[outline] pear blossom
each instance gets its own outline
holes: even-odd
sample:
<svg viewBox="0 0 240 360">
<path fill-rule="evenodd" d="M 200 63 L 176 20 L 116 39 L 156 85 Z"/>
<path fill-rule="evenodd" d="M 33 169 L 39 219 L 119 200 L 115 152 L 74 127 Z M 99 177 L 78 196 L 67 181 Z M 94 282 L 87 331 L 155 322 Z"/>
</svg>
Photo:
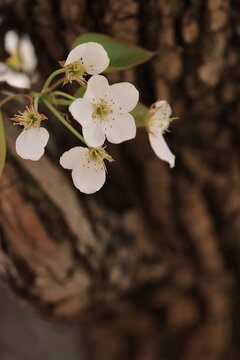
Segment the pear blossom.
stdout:
<svg viewBox="0 0 240 360">
<path fill-rule="evenodd" d="M 149 135 L 149 140 L 152 148 L 155 154 L 161 159 L 168 162 L 172 169 L 175 165 L 175 157 L 170 150 L 164 139 L 163 135 L 168 128 L 170 123 L 174 118 L 170 118 L 172 111 L 170 106 L 167 101 L 163 100 L 159 100 L 151 106 L 149 113 L 147 128 Z"/>
<path fill-rule="evenodd" d="M 72 177 L 74 185 L 82 192 L 88 194 L 94 193 L 100 189 L 104 184 L 106 179 L 106 168 L 104 163 L 104 159 L 105 159 L 111 162 L 113 160 L 109 154 L 102 147 L 96 148 L 89 148 L 85 147 L 77 146 L 63 153 L 60 159 L 60 163 L 63 168 L 67 169 L 72 170 Z"/>
<path fill-rule="evenodd" d="M 42 156 L 44 154 L 45 148 L 49 139 L 49 135 L 48 131 L 44 128 L 40 126 L 41 121 L 46 119 L 45 115 L 39 114 L 36 110 L 33 105 L 31 105 L 23 112 L 11 119 L 18 122 L 20 125 L 24 126 L 24 130 L 21 133 L 17 138 L 16 143 L 16 151 L 18 155 L 24 159 L 27 159 L 35 161 L 39 160 Z"/>
<path fill-rule="evenodd" d="M 98 147 L 104 144 L 105 138 L 110 142 L 116 144 L 132 139 L 136 136 L 136 126 L 133 116 L 129 113 L 137 104 L 139 97 L 139 93 L 135 86 L 127 82 L 118 83 L 111 86 L 103 75 L 93 75 L 88 82 L 87 89 L 83 97 L 77 99 L 70 105 L 69 110 L 74 118 L 81 124 L 84 138 L 88 145 L 92 147 Z"/>
<path fill-rule="evenodd" d="M 18 35 L 14 30 L 10 30 L 5 34 L 4 41 L 4 45 L 6 50 L 10 55 L 5 62 L 0 62 L 0 81 L 6 81 L 9 85 L 17 87 L 29 88 L 31 85 L 31 79 L 30 77 L 35 70 L 37 64 L 37 60 L 34 49 L 29 37 L 25 34 L 20 39 Z"/>
<path fill-rule="evenodd" d="M 84 78 L 87 74 L 91 75 L 95 75 L 100 73 L 104 71 L 108 66 L 110 61 L 108 55 L 106 51 L 101 44 L 94 42 L 89 42 L 78 45 L 74 48 L 69 54 L 65 62 L 59 62 L 65 68 L 66 74 L 64 83 L 70 82 L 70 83 L 74 80 L 78 81 L 82 85 L 87 83 Z"/>
</svg>

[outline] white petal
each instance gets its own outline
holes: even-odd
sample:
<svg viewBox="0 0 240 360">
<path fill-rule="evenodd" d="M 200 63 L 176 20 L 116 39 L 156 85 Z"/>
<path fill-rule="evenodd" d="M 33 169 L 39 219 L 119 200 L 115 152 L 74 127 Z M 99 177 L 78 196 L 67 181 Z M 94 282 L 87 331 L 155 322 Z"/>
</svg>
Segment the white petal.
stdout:
<svg viewBox="0 0 240 360">
<path fill-rule="evenodd" d="M 93 110 L 92 105 L 80 98 L 78 99 L 77 99 L 70 105 L 69 110 L 74 118 L 76 120 L 83 126 L 88 126 L 90 125 L 92 121 L 92 116 Z"/>
<path fill-rule="evenodd" d="M 122 83 L 118 83 L 110 86 L 109 92 L 109 96 L 114 100 L 115 106 L 120 107 L 120 113 L 122 108 L 123 111 L 129 112 L 136 106 L 139 99 L 139 93 L 135 86 L 128 82 L 124 82 Z"/>
<path fill-rule="evenodd" d="M 83 55 L 84 54 L 87 43 L 85 43 L 77 46 L 72 50 L 71 51 L 68 56 L 65 63 L 65 66 L 70 64 L 74 62 L 79 60 Z"/>
<path fill-rule="evenodd" d="M 114 117 L 110 120 L 108 128 L 106 132 L 106 136 L 109 142 L 115 143 L 116 144 L 132 139 L 136 136 L 136 127 L 134 119 L 132 115 L 128 113 L 122 114 L 123 115 L 112 113 L 114 114 L 110 116 Z"/>
<path fill-rule="evenodd" d="M 37 62 L 37 58 L 36 57 L 34 48 L 32 43 L 28 35 L 23 35 L 20 41 L 20 54 L 22 62 L 22 67 L 24 72 L 31 73 L 36 69 Z"/>
<path fill-rule="evenodd" d="M 95 102 L 101 98 L 105 98 L 105 95 L 107 95 L 110 87 L 109 86 L 108 81 L 104 76 L 100 75 L 93 75 L 88 82 L 87 89 L 83 97 L 84 100 L 90 101 L 95 103 Z"/>
<path fill-rule="evenodd" d="M 6 66 L 7 65 L 2 62 L 0 62 L 0 75 L 3 73 L 8 69 L 10 69 Z"/>
<path fill-rule="evenodd" d="M 86 162 L 86 158 L 88 158 L 89 151 L 87 148 L 81 147 L 76 147 L 72 148 L 68 151 L 64 152 L 62 156 L 60 158 L 60 163 L 63 168 L 72 170 L 74 167 L 80 163 L 84 163 Z"/>
<path fill-rule="evenodd" d="M 10 85 L 15 87 L 26 88 L 30 88 L 31 86 L 31 82 L 29 78 L 26 74 L 18 72 L 16 72 L 8 68 L 5 72 L 1 72 L 0 75 L 0 81 L 5 81 Z"/>
<path fill-rule="evenodd" d="M 88 74 L 92 75 L 96 75 L 104 71 L 108 66 L 110 61 L 108 55 L 106 51 L 101 44 L 94 42 L 88 42 L 85 47 L 85 51 L 82 57 L 83 61 L 83 65 L 86 69 Z"/>
<path fill-rule="evenodd" d="M 173 168 L 175 165 L 175 157 L 170 150 L 161 132 L 160 131 L 158 132 L 153 133 L 155 134 L 149 133 L 149 140 L 152 148 L 156 155 L 161 159 L 168 162 L 171 168 Z"/>
<path fill-rule="evenodd" d="M 8 73 L 9 71 L 13 72 L 12 71 L 9 67 L 4 64 L 5 63 L 0 62 L 0 81 L 7 81 Z"/>
<path fill-rule="evenodd" d="M 93 122 L 90 126 L 82 128 L 83 136 L 89 147 L 98 147 L 104 144 L 105 139 L 105 135 L 103 129 L 101 125 L 97 119 L 97 122 Z"/>
<path fill-rule="evenodd" d="M 167 101 L 163 100 L 162 100 L 155 102 L 155 112 L 153 116 L 153 118 L 167 119 L 171 116 L 172 112 L 171 108 Z"/>
<path fill-rule="evenodd" d="M 17 54 L 16 53 L 18 49 L 19 43 L 19 37 L 17 33 L 13 30 L 11 30 L 7 32 L 4 37 L 4 45 L 7 52 L 11 55 Z"/>
<path fill-rule="evenodd" d="M 45 149 L 44 149 L 47 144 L 49 138 L 49 134 L 47 130 L 45 128 L 39 127 L 41 128 L 34 128 L 27 130 L 23 130 L 16 140 L 16 151 L 20 157 L 21 156 L 24 159 L 28 159 L 34 161 L 39 160 L 44 153 Z"/>
<path fill-rule="evenodd" d="M 75 167 L 74 168 L 72 172 L 72 178 L 75 186 L 82 192 L 87 194 L 91 194 L 97 191 L 102 187 L 105 182 L 106 178 L 106 174 L 104 169 L 98 164 L 92 161 L 88 163 L 84 164 L 80 164 Z"/>
<path fill-rule="evenodd" d="M 28 88 L 32 85 L 31 84 L 29 77 L 26 74 L 18 72 L 12 70 L 7 66 L 3 63 L 0 62 L 0 81 L 5 81 L 10 85 L 17 87 Z"/>
</svg>

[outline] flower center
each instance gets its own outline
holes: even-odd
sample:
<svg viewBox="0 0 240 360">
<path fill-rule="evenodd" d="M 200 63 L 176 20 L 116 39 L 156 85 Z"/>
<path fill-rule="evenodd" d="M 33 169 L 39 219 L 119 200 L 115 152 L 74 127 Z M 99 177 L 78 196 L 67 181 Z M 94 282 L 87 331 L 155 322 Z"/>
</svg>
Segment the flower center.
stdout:
<svg viewBox="0 0 240 360">
<path fill-rule="evenodd" d="M 21 53 L 17 52 L 15 54 L 11 56 L 6 59 L 5 64 L 10 68 L 15 71 L 21 71 L 22 69 L 22 63 L 21 59 L 20 54 Z"/>
<path fill-rule="evenodd" d="M 92 105 L 93 109 L 93 118 L 99 118 L 102 122 L 102 120 L 106 120 L 107 116 L 111 113 L 112 113 L 112 109 L 110 105 L 108 105 L 108 104 L 105 100 L 101 100 L 98 104 L 94 104 Z"/>
<path fill-rule="evenodd" d="M 25 112 L 27 113 L 23 114 L 24 118 L 24 126 L 25 130 L 26 128 L 39 127 L 41 119 L 40 118 L 40 114 L 32 112 Z"/>
<path fill-rule="evenodd" d="M 25 131 L 26 130 L 32 128 L 39 128 L 42 120 L 43 120 L 47 119 L 45 115 L 38 113 L 32 104 L 30 106 L 26 108 L 26 110 L 22 113 L 21 111 L 20 114 L 16 115 L 12 118 L 10 119 L 17 122 L 17 124 L 24 126 Z"/>
<path fill-rule="evenodd" d="M 109 161 L 109 162 L 113 162 L 114 161 L 112 157 L 106 152 L 104 147 L 99 147 L 97 148 L 90 148 L 89 151 L 90 159 L 93 161 L 98 165 L 100 165 L 102 169 L 106 171 L 106 167 L 104 161 L 105 159 Z"/>
<path fill-rule="evenodd" d="M 85 80 L 84 77 L 87 72 L 82 62 L 82 61 L 78 60 L 80 61 L 76 61 L 70 64 L 65 66 L 66 74 L 66 78 L 70 83 L 74 80 L 78 81 L 81 84 L 85 84 Z"/>
<path fill-rule="evenodd" d="M 149 121 L 149 127 L 151 132 L 151 128 L 154 129 L 160 129 L 163 134 L 167 131 L 169 126 L 169 121 L 172 119 L 166 118 L 162 119 L 156 118 L 151 118 Z"/>
</svg>

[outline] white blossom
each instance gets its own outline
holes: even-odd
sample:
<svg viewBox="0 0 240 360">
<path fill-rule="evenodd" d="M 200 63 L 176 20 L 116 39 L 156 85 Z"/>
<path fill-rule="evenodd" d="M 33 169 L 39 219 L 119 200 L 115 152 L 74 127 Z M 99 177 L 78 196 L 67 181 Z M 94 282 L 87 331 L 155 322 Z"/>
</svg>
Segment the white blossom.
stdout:
<svg viewBox="0 0 240 360">
<path fill-rule="evenodd" d="M 105 182 L 106 178 L 106 168 L 104 163 L 104 159 L 107 159 L 109 161 L 114 161 L 103 148 L 89 148 L 78 146 L 67 151 L 61 156 L 60 161 L 61 166 L 66 169 L 72 170 L 72 177 L 74 185 L 82 192 L 87 194 L 91 194 L 97 191 L 102 187 Z"/>
<path fill-rule="evenodd" d="M 30 75 L 35 71 L 37 63 L 37 59 L 35 53 L 34 48 L 28 36 L 24 35 L 20 38 L 14 30 L 10 30 L 5 34 L 4 41 L 4 45 L 6 50 L 10 55 L 4 63 L 0 61 L 0 81 L 6 81 L 9 85 L 19 87 L 28 88 L 31 86 L 31 82 Z"/>
<path fill-rule="evenodd" d="M 27 159 L 35 161 L 39 160 L 42 156 L 44 154 L 45 148 L 49 139 L 49 135 L 48 131 L 44 128 L 40 126 L 42 120 L 47 119 L 43 114 L 39 114 L 35 109 L 33 105 L 31 105 L 23 112 L 11 119 L 15 121 L 20 125 L 24 126 L 24 130 L 21 133 L 17 138 L 16 143 L 16 151 L 18 155 L 24 159 Z"/>
<path fill-rule="evenodd" d="M 70 105 L 69 109 L 72 115 L 83 127 L 83 135 L 88 145 L 92 147 L 97 147 L 103 145 L 106 136 L 108 141 L 117 144 L 135 137 L 136 135 L 136 126 L 133 116 L 129 113 L 137 104 L 139 97 L 139 93 L 135 86 L 127 82 L 119 83 L 110 86 L 106 78 L 101 75 L 94 75 L 88 82 L 87 90 L 82 98 L 77 99 Z"/>
<path fill-rule="evenodd" d="M 84 78 L 85 74 L 94 75 L 101 73 L 108 67 L 110 61 L 108 55 L 106 51 L 101 44 L 94 42 L 88 42 L 77 46 L 70 52 L 65 62 L 60 62 L 64 67 L 66 71 L 65 83 L 75 80 L 82 84 L 86 83 Z"/>
<path fill-rule="evenodd" d="M 163 135 L 168 128 L 171 120 L 170 115 L 171 117 L 172 111 L 170 105 L 164 100 L 160 100 L 153 104 L 150 109 L 147 128 L 149 133 L 149 140 L 152 148 L 156 155 L 161 159 L 168 162 L 172 169 L 175 165 L 175 157 L 170 150 L 163 136 Z"/>
</svg>

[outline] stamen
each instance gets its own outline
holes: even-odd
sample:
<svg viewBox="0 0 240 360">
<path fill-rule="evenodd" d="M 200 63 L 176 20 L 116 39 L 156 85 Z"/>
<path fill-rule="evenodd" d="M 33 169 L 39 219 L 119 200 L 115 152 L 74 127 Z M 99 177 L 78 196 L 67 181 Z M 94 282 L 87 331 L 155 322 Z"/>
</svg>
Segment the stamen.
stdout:
<svg viewBox="0 0 240 360">
<path fill-rule="evenodd" d="M 66 74 L 64 83 L 70 82 L 71 84 L 73 80 L 76 80 L 81 85 L 86 85 L 86 81 L 84 78 L 87 72 L 85 68 L 81 57 L 80 60 L 74 62 L 70 64 L 65 66 Z"/>
<path fill-rule="evenodd" d="M 90 150 L 89 156 L 90 154 L 90 159 L 94 161 L 95 162 L 97 167 L 96 170 L 96 172 L 99 165 L 106 173 L 108 171 L 104 162 L 105 159 L 109 161 L 109 162 L 113 162 L 115 160 L 105 151 L 105 147 L 99 147 L 97 148 L 92 148 L 88 149 Z"/>
<path fill-rule="evenodd" d="M 104 99 L 100 99 L 100 102 L 92 105 L 93 109 L 93 118 L 97 118 L 100 119 L 101 122 L 107 120 L 107 116 L 112 112 L 111 106 L 109 106 L 109 105 Z"/>
<path fill-rule="evenodd" d="M 26 108 L 26 109 L 23 113 L 19 111 L 20 115 L 14 115 L 16 116 L 10 119 L 16 121 L 21 124 L 20 125 L 24 126 L 24 129 L 37 128 L 41 127 L 40 126 L 41 121 L 46 119 L 46 116 L 37 112 L 33 105 L 31 104 L 30 106 Z"/>
</svg>

